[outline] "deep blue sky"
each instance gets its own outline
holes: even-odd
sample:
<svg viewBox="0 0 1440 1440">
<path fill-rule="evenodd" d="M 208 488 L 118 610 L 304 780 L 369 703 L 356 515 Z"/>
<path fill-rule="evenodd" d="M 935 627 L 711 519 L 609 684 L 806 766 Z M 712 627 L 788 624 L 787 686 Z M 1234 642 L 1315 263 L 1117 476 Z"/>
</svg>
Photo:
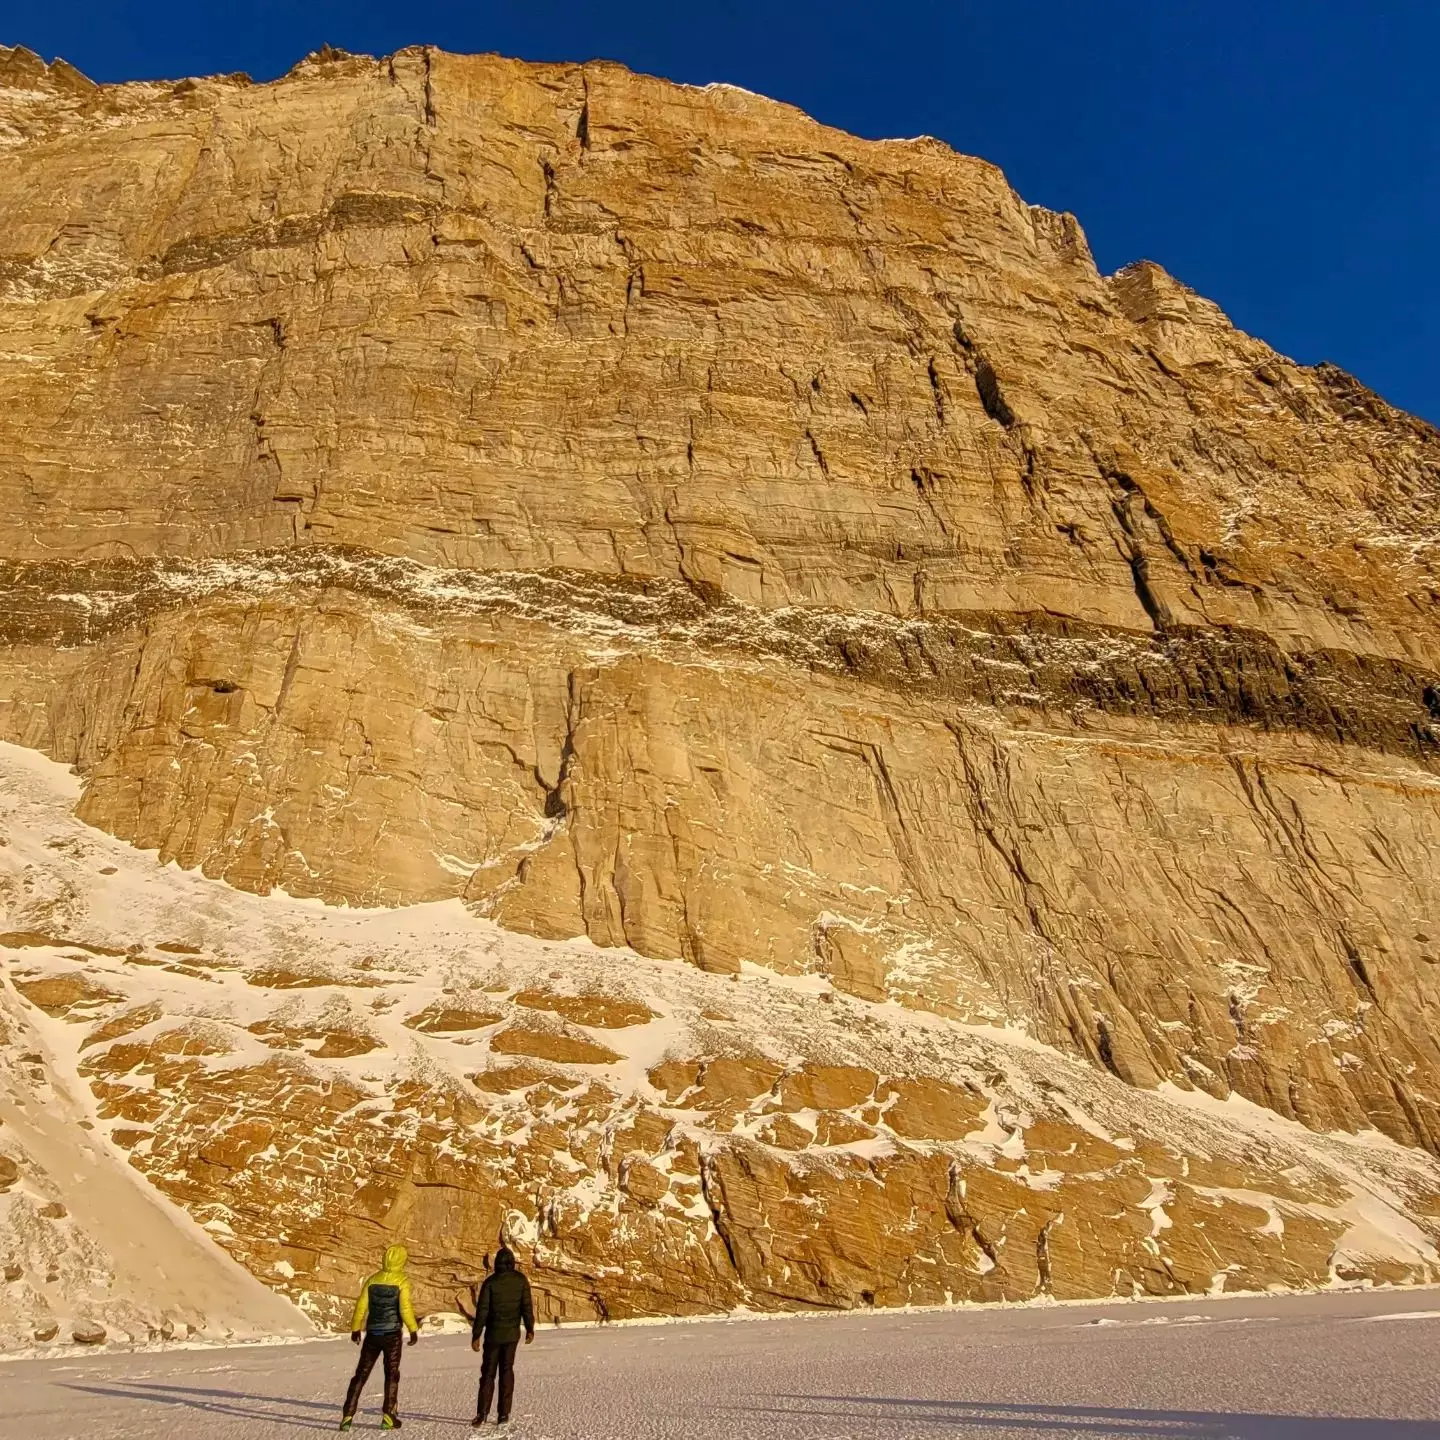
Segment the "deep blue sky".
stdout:
<svg viewBox="0 0 1440 1440">
<path fill-rule="evenodd" d="M 932 134 L 1001 165 L 1025 199 L 1078 214 L 1103 270 L 1146 256 L 1220 303 L 1235 321 L 1301 361 L 1334 360 L 1401 407 L 1440 420 L 1440 0 L 895 0 L 885 5 L 846 0 L 772 0 L 768 3 L 542 0 L 519 3 L 333 0 L 0 0 L 0 40 L 66 58 L 97 80 L 148 78 L 236 70 L 271 79 L 323 42 L 378 55 L 414 42 L 548 60 L 619 59 L 634 68 L 688 82 L 727 81 L 795 103 L 824 121 L 870 137 Z"/>
</svg>

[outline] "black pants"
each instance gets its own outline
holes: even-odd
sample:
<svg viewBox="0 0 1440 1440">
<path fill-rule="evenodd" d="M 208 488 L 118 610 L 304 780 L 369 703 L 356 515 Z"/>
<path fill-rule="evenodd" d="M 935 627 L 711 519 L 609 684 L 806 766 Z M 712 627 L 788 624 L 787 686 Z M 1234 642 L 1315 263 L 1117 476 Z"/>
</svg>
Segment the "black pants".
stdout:
<svg viewBox="0 0 1440 1440">
<path fill-rule="evenodd" d="M 510 1415 L 514 1386 L 514 1362 L 518 1341 L 496 1343 L 486 1339 L 483 1345 L 482 1367 L 477 1406 L 477 1416 L 482 1419 L 487 1418 L 495 1390 L 497 1371 L 499 1380 L 499 1396 L 497 1419 L 501 1422 L 507 1421 Z"/>
<path fill-rule="evenodd" d="M 394 1415 L 397 1408 L 403 1338 L 403 1331 L 388 1334 L 374 1335 L 367 1332 L 364 1336 L 355 1372 L 350 1382 L 342 1414 L 352 1418 L 357 1412 L 362 1391 L 369 1378 L 377 1359 L 383 1356 L 384 1368 L 384 1398 L 383 1409 L 386 1414 Z"/>
</svg>

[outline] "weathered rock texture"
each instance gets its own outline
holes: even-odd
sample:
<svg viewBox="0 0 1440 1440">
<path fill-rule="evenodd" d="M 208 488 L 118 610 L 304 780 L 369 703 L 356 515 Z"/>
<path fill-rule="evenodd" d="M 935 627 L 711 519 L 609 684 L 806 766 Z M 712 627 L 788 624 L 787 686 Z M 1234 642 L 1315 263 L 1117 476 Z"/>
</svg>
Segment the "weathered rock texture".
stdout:
<svg viewBox="0 0 1440 1440">
<path fill-rule="evenodd" d="M 503 1237 L 520 1250 L 546 1320 L 589 1320 L 650 1314 L 1138 1294 L 1436 1279 L 1440 1167 L 1429 1154 L 1376 1137 L 1320 1136 L 1240 1099 L 1137 1089 L 1015 1033 L 848 996 L 817 976 L 777 976 L 753 965 L 730 977 L 576 941 L 548 942 L 509 934 L 454 902 L 359 912 L 243 893 L 138 854 L 66 813 L 75 785 L 58 764 L 0 745 L 0 797 L 9 813 L 0 863 L 12 1015 L 48 1040 L 34 1103 L 52 1081 L 93 1095 L 98 1131 L 167 1197 L 181 1203 L 235 1256 L 321 1321 L 344 1323 L 355 1279 L 391 1239 L 410 1243 L 422 1311 L 450 1311 Z M 0 1322 L 30 1294 L 0 1290 Z M 0 1218 L 0 1247 L 25 1249 Z"/>
<path fill-rule="evenodd" d="M 6 928 L 0 932 L 0 959 L 7 984 L 0 985 L 0 1350 L 196 1339 L 214 1341 L 314 1334 L 314 1326 L 291 1305 L 262 1285 L 132 1171 L 75 1063 L 78 1032 L 95 1030 L 123 1004 L 126 989 L 73 963 L 78 959 L 115 960 L 126 952 L 116 947 L 54 949 L 54 936 Z M 71 907 L 90 885 L 106 886 L 116 868 L 82 863 L 88 852 L 66 805 L 73 782 L 61 768 L 7 746 L 0 760 L 0 925 L 20 914 L 43 920 L 68 888 Z M 46 862 L 62 846 L 75 879 L 66 885 Z M 55 771 L 51 785 L 36 785 L 37 776 Z"/>
<path fill-rule="evenodd" d="M 1291 364 L 1151 264 L 1101 277 L 1074 220 L 1024 205 L 993 167 L 930 141 L 862 142 L 742 91 L 676 87 L 607 65 L 548 67 L 414 49 L 387 59 L 315 56 L 273 86 L 223 79 L 101 88 L 16 50 L 0 56 L 0 537 L 0 735 L 80 767 L 85 821 L 241 888 L 373 905 L 458 898 L 510 930 L 685 961 L 717 977 L 753 964 L 871 1005 L 1020 1029 L 1123 1085 L 1237 1095 L 1315 1130 L 1379 1131 L 1404 1147 L 1440 1152 L 1440 630 L 1437 626 L 1440 437 L 1334 369 Z M 778 1118 L 746 1148 L 713 1151 L 702 1250 L 805 1149 Z M 656 1276 L 631 1310 L 802 1300 L 730 1238 L 731 1290 L 676 1277 L 642 1228 L 632 1251 Z M 1096 1223 L 1071 1294 L 1129 1290 L 1119 1233 Z M 863 1181 L 832 1164 L 805 1209 L 829 1236 L 844 1234 Z M 939 1287 L 958 1298 L 1001 1284 L 983 1264 Z M 188 1145 L 184 1106 L 165 1112 L 159 1147 Z M 921 1293 L 857 1281 L 832 1303 Z M 278 1243 L 261 1206 L 236 1244 Z M 209 1171 L 183 1198 L 202 1210 L 222 1183 Z M 265 1035 L 308 1044 L 302 1016 Z M 948 1166 L 925 1148 L 905 1165 Z"/>
</svg>

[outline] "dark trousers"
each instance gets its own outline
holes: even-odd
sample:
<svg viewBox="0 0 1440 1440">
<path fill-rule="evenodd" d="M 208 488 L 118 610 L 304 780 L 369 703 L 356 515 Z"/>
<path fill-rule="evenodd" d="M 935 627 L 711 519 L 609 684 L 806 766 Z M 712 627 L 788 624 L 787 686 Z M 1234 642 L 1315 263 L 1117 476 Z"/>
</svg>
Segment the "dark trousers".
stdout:
<svg viewBox="0 0 1440 1440">
<path fill-rule="evenodd" d="M 514 1363 L 518 1341 L 496 1343 L 486 1339 L 483 1345 L 482 1367 L 477 1406 L 477 1416 L 482 1419 L 487 1418 L 495 1390 L 497 1375 L 499 1380 L 499 1395 L 497 1419 L 502 1422 L 507 1421 L 510 1415 L 514 1388 Z"/>
<path fill-rule="evenodd" d="M 389 1334 L 373 1335 L 367 1332 L 364 1336 L 355 1372 L 350 1382 L 343 1410 L 344 1416 L 354 1416 L 357 1412 L 362 1391 L 369 1378 L 377 1359 L 383 1356 L 384 1368 L 384 1398 L 383 1409 L 386 1414 L 394 1415 L 397 1408 L 403 1338 L 403 1332 L 398 1331 Z"/>
</svg>

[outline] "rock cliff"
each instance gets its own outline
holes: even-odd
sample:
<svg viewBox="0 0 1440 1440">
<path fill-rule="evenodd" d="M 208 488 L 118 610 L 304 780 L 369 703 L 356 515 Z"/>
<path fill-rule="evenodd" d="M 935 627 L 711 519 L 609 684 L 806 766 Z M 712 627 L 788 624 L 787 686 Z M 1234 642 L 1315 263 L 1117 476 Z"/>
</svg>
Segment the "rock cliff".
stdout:
<svg viewBox="0 0 1440 1440">
<path fill-rule="evenodd" d="M 363 911 L 243 892 L 167 866 L 85 826 L 68 811 L 77 786 L 62 766 L 0 744 L 0 794 L 6 816 L 0 883 L 8 913 L 10 1051 L 14 1128 L 0 1129 L 19 1187 L 0 1229 L 15 1282 L 0 1290 L 0 1342 L 98 1321 L 116 1336 L 187 1323 L 242 1329 L 211 1281 L 176 1294 L 189 1271 L 172 1241 L 146 1239 L 165 1256 L 164 1306 L 139 1315 L 133 1283 L 74 1299 L 77 1265 L 49 1259 L 80 1219 L 46 1219 L 41 1202 L 55 1184 L 30 1138 L 57 1091 L 86 1096 L 96 1133 L 252 1271 L 321 1323 L 344 1324 L 352 1287 L 390 1237 L 409 1242 L 421 1313 L 453 1312 L 502 1237 L 522 1253 L 544 1321 L 619 1319 L 643 1315 L 1183 1293 L 1433 1279 L 1440 1169 L 1428 1154 L 1376 1136 L 1317 1135 L 1252 1103 L 1177 1088 L 1137 1089 L 1016 1031 L 848 995 L 818 974 L 784 976 L 750 962 L 731 976 L 577 940 L 545 941 L 510 933 L 453 901 Z"/>
<path fill-rule="evenodd" d="M 0 424 L 0 737 L 77 767 L 88 825 L 261 897 L 187 940 L 190 991 L 134 989 L 153 936 L 72 929 L 95 909 L 42 853 L 7 894 L 13 957 L 16 996 L 84 972 L 105 990 L 77 1013 L 102 1018 L 78 1068 L 135 1164 L 260 1274 L 329 1319 L 363 1253 L 402 1230 L 437 1298 L 506 1232 L 530 1245 L 555 1316 L 1144 1291 L 1433 1275 L 1440 1145 L 1439 435 L 1330 366 L 1295 366 L 1150 263 L 1099 275 L 1075 220 L 1024 204 L 994 167 L 930 140 L 863 142 L 744 91 L 677 87 L 608 65 L 544 66 L 416 49 L 380 61 L 325 52 L 270 86 L 235 77 L 103 88 L 21 51 L 0 51 Z M 307 899 L 365 907 L 464 904 L 436 959 L 408 956 L 424 927 L 351 951 L 317 920 L 298 969 L 260 918 Z M 273 1008 L 195 1007 L 242 982 Z"/>
</svg>

